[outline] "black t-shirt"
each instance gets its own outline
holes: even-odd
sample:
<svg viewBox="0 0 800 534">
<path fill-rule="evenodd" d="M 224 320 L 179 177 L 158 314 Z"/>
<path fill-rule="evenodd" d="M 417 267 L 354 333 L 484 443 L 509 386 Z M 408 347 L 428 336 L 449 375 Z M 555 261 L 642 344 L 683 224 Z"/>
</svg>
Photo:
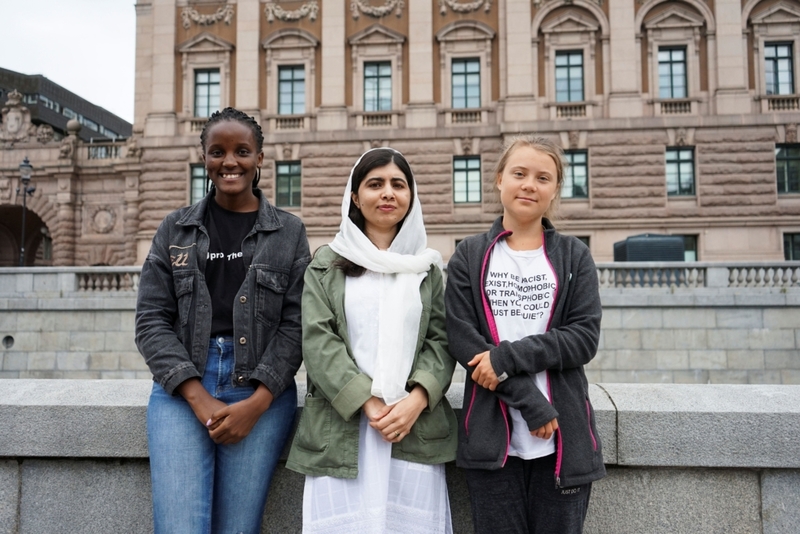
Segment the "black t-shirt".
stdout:
<svg viewBox="0 0 800 534">
<path fill-rule="evenodd" d="M 242 242 L 253 227 L 257 218 L 258 211 L 243 213 L 230 211 L 220 207 L 212 197 L 209 201 L 204 223 L 210 238 L 209 249 L 205 271 L 206 283 L 211 296 L 212 312 L 211 336 L 233 335 L 233 308 L 236 297 L 246 277 L 247 268 L 242 257 Z"/>
</svg>

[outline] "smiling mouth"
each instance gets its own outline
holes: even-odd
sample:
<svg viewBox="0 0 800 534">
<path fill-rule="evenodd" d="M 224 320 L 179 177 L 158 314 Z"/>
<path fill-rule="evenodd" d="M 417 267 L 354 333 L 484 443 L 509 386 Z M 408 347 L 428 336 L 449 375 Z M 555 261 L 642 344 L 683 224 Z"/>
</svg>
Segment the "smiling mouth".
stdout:
<svg viewBox="0 0 800 534">
<path fill-rule="evenodd" d="M 220 176 L 223 179 L 229 180 L 230 179 L 234 179 L 238 178 L 244 174 L 242 173 L 221 173 Z"/>
</svg>

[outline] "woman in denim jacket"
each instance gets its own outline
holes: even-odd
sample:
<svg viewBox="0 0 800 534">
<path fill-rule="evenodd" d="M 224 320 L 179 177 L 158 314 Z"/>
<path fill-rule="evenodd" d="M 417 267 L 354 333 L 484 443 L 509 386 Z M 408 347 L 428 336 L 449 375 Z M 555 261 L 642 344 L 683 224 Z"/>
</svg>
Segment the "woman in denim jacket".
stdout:
<svg viewBox="0 0 800 534">
<path fill-rule="evenodd" d="M 154 377 L 147 418 L 155 526 L 155 532 L 259 532 L 271 476 L 293 423 L 296 406 L 294 375 L 301 362 L 300 305 L 304 272 L 310 258 L 304 226 L 297 217 L 272 207 L 257 187 L 263 157 L 261 128 L 250 116 L 231 108 L 212 114 L 201 135 L 203 158 L 213 188 L 200 203 L 170 213 L 159 227 L 141 274 L 136 316 L 136 343 Z"/>
<path fill-rule="evenodd" d="M 405 158 L 394 149 L 380 148 L 366 152 L 354 167 L 343 197 L 341 229 L 331 244 L 318 250 L 306 273 L 303 300 L 303 353 L 308 379 L 308 395 L 286 467 L 306 474 L 303 510 L 303 531 L 307 533 L 338 532 L 381 533 L 450 533 L 450 513 L 443 463 L 455 459 L 456 418 L 444 395 L 449 386 L 455 363 L 446 351 L 441 255 L 427 247 L 419 199 L 415 194 L 413 176 Z"/>
</svg>

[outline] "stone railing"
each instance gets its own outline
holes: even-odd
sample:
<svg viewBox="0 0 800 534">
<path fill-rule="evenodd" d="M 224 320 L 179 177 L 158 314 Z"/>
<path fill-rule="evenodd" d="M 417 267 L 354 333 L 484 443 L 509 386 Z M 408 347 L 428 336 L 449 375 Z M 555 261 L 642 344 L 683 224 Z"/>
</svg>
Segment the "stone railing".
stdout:
<svg viewBox="0 0 800 534">
<path fill-rule="evenodd" d="M 786 262 L 713 263 L 709 262 L 618 262 L 597 264 L 598 276 L 601 288 L 698 288 L 702 287 L 717 288 L 777 288 L 800 287 L 800 262 Z"/>
<path fill-rule="evenodd" d="M 26 298 L 35 296 L 44 298 L 61 297 L 117 292 L 135 295 L 138 288 L 141 267 L 74 267 L 0 268 L 0 296 L 15 298 L 21 297 Z"/>
<path fill-rule="evenodd" d="M 586 534 L 663 534 L 719 532 L 734 533 L 795 533 L 800 514 L 800 386 L 720 386 L 653 384 L 597 384 L 589 387 L 608 476 L 594 484 L 585 530 Z M 0 417 L 4 424 L 0 448 L 0 533 L 35 532 L 123 532 L 132 534 L 152 532 L 152 515 L 145 419 L 150 380 L 90 381 L 0 380 Z M 262 525 L 262 532 L 301 532 L 303 476 L 280 467 L 276 473 Z M 472 533 L 469 502 L 463 473 L 451 463 L 446 466 L 454 533 Z M 446 396 L 457 411 L 462 404 L 463 389 L 455 383 Z M 299 387 L 298 404 L 303 405 L 303 388 Z"/>
</svg>

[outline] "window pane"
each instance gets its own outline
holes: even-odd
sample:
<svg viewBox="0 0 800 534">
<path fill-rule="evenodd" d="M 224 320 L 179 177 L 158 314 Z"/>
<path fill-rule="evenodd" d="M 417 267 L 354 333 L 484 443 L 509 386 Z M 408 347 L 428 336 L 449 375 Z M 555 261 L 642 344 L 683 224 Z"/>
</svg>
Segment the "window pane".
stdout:
<svg viewBox="0 0 800 534">
<path fill-rule="evenodd" d="M 474 202 L 480 202 L 481 198 L 481 189 L 480 156 L 464 157 L 454 158 L 453 163 L 453 198 L 455 203 Z"/>
</svg>

